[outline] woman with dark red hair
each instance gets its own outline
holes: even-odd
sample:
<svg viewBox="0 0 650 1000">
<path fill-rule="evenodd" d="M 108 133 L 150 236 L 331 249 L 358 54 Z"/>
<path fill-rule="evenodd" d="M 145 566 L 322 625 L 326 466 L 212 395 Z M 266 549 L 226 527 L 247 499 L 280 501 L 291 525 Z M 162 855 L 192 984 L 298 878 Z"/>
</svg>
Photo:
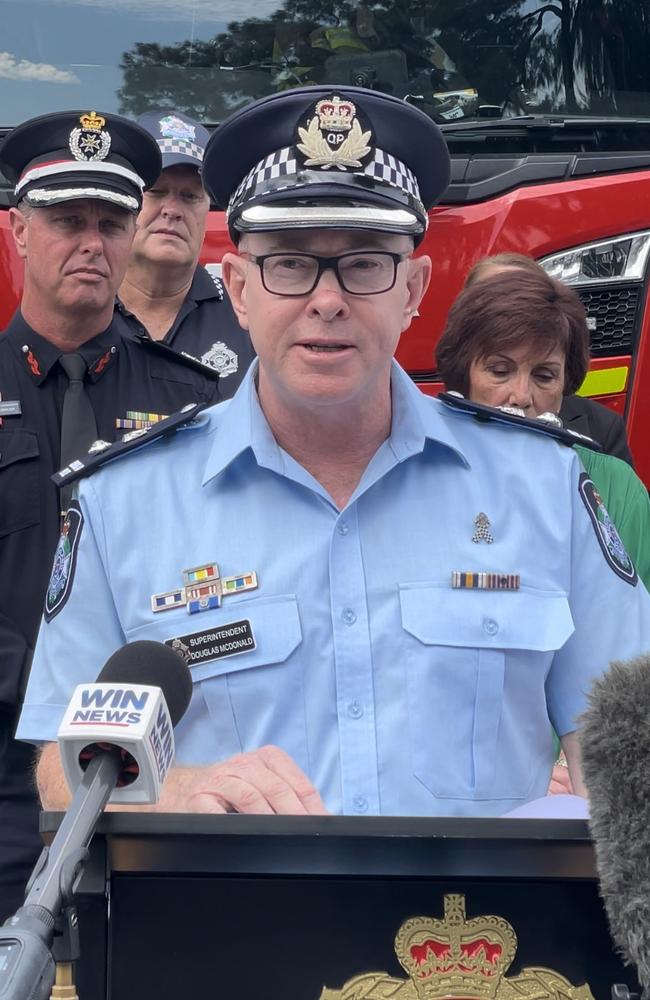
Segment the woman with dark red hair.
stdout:
<svg viewBox="0 0 650 1000">
<path fill-rule="evenodd" d="M 543 268 L 530 259 L 508 254 L 497 258 L 487 258 L 477 264 L 449 313 L 447 325 L 436 350 L 438 372 L 448 388 L 480 403 L 509 410 L 531 418 L 557 419 L 564 399 L 582 384 L 589 364 L 589 337 L 584 308 L 576 291 L 547 275 Z M 576 449 L 599 495 L 617 544 L 624 545 L 646 587 L 650 586 L 650 502 L 647 489 L 626 461 L 576 444 Z M 565 763 L 560 755 L 552 776 L 550 793 L 572 791 Z"/>
</svg>

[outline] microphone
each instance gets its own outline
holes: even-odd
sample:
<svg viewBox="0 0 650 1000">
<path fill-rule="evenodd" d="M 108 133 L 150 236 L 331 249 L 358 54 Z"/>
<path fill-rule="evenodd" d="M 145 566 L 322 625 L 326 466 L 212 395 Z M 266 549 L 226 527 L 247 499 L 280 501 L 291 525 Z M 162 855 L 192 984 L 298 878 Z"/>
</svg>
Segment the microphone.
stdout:
<svg viewBox="0 0 650 1000">
<path fill-rule="evenodd" d="M 156 642 L 140 641 L 121 648 L 108 660 L 94 684 L 81 684 L 75 689 L 58 731 L 58 739 L 64 774 L 70 790 L 74 792 L 79 785 L 91 759 L 114 746 L 121 751 L 122 765 L 115 789 L 111 793 L 109 801 L 115 803 L 145 804 L 158 802 L 164 780 L 174 757 L 173 728 L 186 710 L 191 694 L 191 679 L 188 670 L 179 671 L 177 667 L 178 653 Z M 165 672 L 165 661 L 173 666 L 173 671 Z"/>
<path fill-rule="evenodd" d="M 25 903 L 0 929 L 0 1000 L 48 1000 L 56 972 L 51 951 L 55 930 L 55 921 L 63 905 L 69 905 L 98 820 L 110 797 L 130 793 L 134 798 L 119 801 L 155 802 L 174 755 L 172 728 L 187 710 L 193 689 L 190 673 L 182 657 L 168 646 L 150 641 L 138 641 L 120 648 L 106 663 L 95 685 L 78 685 L 60 728 L 61 752 L 67 779 L 75 793 L 50 847 L 44 848 L 30 881 Z M 126 711 L 126 716 L 108 718 L 110 713 Z M 119 707 L 123 699 L 127 708 Z"/>
<path fill-rule="evenodd" d="M 645 996 L 650 985 L 650 652 L 627 662 L 613 662 L 608 672 L 594 683 L 587 710 L 583 715 L 580 736 L 583 773 L 590 800 L 590 825 L 594 841 L 601 894 L 607 914 L 613 939 L 627 961 L 634 964 Z"/>
</svg>

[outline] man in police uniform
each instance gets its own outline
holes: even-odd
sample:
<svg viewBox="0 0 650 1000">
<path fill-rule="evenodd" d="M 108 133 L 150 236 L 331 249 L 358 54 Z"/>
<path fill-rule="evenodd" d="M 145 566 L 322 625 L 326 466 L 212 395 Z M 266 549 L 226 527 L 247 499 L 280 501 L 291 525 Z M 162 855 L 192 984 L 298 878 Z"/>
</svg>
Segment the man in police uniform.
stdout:
<svg viewBox="0 0 650 1000">
<path fill-rule="evenodd" d="M 209 137 L 207 130 L 180 111 L 147 112 L 137 122 L 154 137 L 162 153 L 162 173 L 144 196 L 128 268 L 120 290 L 117 311 L 133 337 L 148 336 L 199 358 L 220 373 L 220 398 L 229 398 L 236 390 L 254 356 L 249 335 L 239 324 L 219 277 L 211 274 L 198 263 L 209 209 L 209 198 L 203 187 L 200 172 L 205 146 Z"/>
<path fill-rule="evenodd" d="M 314 87 L 273 95 L 235 114 L 211 137 L 203 177 L 215 201 L 225 209 L 238 252 L 224 256 L 223 275 L 234 307 L 259 356 L 234 398 L 208 412 L 163 446 L 154 443 L 101 469 L 102 456 L 83 470 L 78 505 L 78 541 L 55 613 L 42 626 L 19 731 L 23 738 L 51 742 L 75 683 L 92 680 L 115 648 L 135 638 L 159 640 L 178 650 L 188 661 L 195 687 L 192 704 L 177 730 L 177 763 L 164 788 L 160 810 L 215 812 L 498 815 L 546 792 L 553 760 L 550 720 L 562 738 L 576 791 L 583 789 L 575 729 L 591 681 L 614 658 L 626 658 L 650 647 L 650 601 L 572 450 L 553 439 L 567 434 L 491 410 L 477 423 L 471 402 L 434 400 L 421 393 L 393 360 L 394 349 L 424 294 L 431 268 L 429 257 L 412 255 L 427 226 L 427 211 L 449 183 L 449 159 L 440 131 L 422 112 L 385 94 L 351 88 Z M 68 800 L 57 748 L 42 752 L 38 778 L 45 804 L 60 807 Z M 146 494 L 157 488 L 175 501 L 122 518 L 130 481 L 136 474 Z M 91 590 L 98 610 L 92 631 L 84 621 L 84 599 Z"/>
<path fill-rule="evenodd" d="M 193 402 L 216 402 L 218 380 L 213 371 L 153 343 L 148 347 L 123 340 L 112 322 L 115 295 L 126 268 L 143 189 L 158 177 L 161 153 L 148 132 L 123 119 L 93 112 L 68 112 L 43 116 L 18 126 L 2 146 L 0 169 L 16 186 L 17 206 L 9 211 L 16 248 L 25 265 L 22 302 L 0 340 L 0 712 L 0 922 L 21 903 L 23 886 L 40 849 L 30 747 L 13 740 L 16 716 L 38 628 L 67 492 L 59 493 L 49 477 L 70 460 L 78 459 L 97 438 L 109 443 Z M 134 505 L 153 502 L 134 486 L 123 511 L 126 519 Z"/>
</svg>

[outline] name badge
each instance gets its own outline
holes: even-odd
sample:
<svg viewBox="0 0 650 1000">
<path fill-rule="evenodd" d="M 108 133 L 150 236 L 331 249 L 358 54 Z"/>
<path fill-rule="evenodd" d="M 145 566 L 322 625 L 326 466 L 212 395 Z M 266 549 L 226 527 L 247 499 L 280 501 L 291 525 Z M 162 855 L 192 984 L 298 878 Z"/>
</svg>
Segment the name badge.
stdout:
<svg viewBox="0 0 650 1000">
<path fill-rule="evenodd" d="M 251 651 L 256 648 L 256 644 L 250 620 L 241 620 L 225 624 L 219 627 L 168 639 L 165 644 L 183 656 L 187 665 L 191 668 L 201 664 Z"/>
</svg>

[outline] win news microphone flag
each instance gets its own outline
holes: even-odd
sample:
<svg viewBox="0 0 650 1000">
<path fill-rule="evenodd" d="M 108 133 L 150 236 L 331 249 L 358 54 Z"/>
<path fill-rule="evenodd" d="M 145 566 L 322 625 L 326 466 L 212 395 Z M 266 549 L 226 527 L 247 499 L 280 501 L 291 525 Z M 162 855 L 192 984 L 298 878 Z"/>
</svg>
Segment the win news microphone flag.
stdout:
<svg viewBox="0 0 650 1000">
<path fill-rule="evenodd" d="M 91 758 L 112 745 L 121 750 L 123 765 L 117 784 L 109 799 L 111 803 L 145 804 L 157 802 L 167 773 L 174 758 L 173 728 L 184 712 L 191 696 L 191 681 L 188 670 L 183 685 L 166 683 L 170 675 L 161 672 L 163 656 L 159 643 L 142 641 L 122 647 L 109 659 L 95 683 L 77 685 L 61 723 L 57 736 L 66 781 L 73 793 L 79 785 Z M 163 645 L 176 659 L 178 654 Z"/>
<path fill-rule="evenodd" d="M 56 969 L 51 952 L 55 924 L 65 898 L 69 906 L 93 832 L 104 808 L 111 797 L 127 792 L 136 797 L 126 801 L 155 802 L 173 758 L 173 728 L 189 706 L 193 682 L 184 660 L 168 646 L 150 641 L 139 641 L 122 647 L 107 662 L 95 684 L 82 685 L 76 690 L 62 726 L 61 752 L 74 795 L 50 848 L 45 848 L 34 871 L 25 903 L 0 929 L 0 1000 L 49 1000 Z M 65 736 L 70 727 L 74 736 Z"/>
<path fill-rule="evenodd" d="M 614 662 L 607 673 L 594 684 L 587 711 L 583 716 L 580 737 L 583 773 L 590 799 L 590 827 L 594 839 L 601 894 L 608 917 L 613 939 L 627 961 L 634 964 L 645 996 L 650 995 L 650 652 L 627 662 Z"/>
</svg>

